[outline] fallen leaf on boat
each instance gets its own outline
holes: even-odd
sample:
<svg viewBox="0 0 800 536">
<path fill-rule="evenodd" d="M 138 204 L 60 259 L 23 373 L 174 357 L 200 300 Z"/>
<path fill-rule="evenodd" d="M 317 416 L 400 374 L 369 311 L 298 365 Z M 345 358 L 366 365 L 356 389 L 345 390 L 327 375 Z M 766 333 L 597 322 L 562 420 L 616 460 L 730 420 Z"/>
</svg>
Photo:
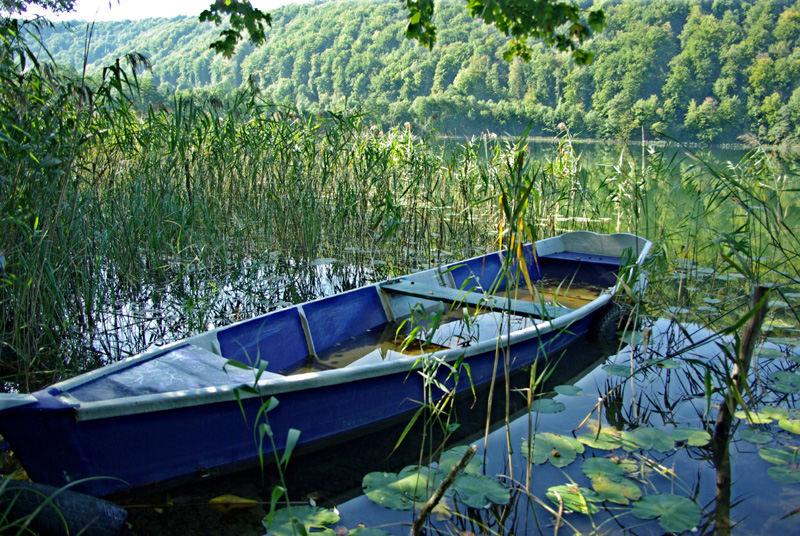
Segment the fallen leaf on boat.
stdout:
<svg viewBox="0 0 800 536">
<path fill-rule="evenodd" d="M 208 504 L 211 509 L 220 513 L 227 514 L 234 510 L 249 509 L 254 507 L 260 503 L 254 500 L 242 498 L 234 495 L 227 494 L 216 497 L 210 500 Z"/>
</svg>

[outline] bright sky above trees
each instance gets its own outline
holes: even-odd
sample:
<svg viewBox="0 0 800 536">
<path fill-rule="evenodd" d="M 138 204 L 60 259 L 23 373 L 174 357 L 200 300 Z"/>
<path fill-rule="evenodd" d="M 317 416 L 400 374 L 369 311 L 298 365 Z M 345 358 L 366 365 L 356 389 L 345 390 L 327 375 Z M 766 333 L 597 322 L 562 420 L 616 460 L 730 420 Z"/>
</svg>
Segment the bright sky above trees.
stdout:
<svg viewBox="0 0 800 536">
<path fill-rule="evenodd" d="M 48 18 L 60 20 L 86 20 L 109 21 L 132 20 L 154 17 L 164 17 L 169 18 L 182 15 L 197 16 L 212 3 L 212 0 L 76 0 L 76 11 L 57 16 L 40 9 L 31 9 L 30 13 L 46 14 Z M 251 0 L 252 6 L 265 12 L 290 3 L 299 3 L 303 0 Z"/>
</svg>

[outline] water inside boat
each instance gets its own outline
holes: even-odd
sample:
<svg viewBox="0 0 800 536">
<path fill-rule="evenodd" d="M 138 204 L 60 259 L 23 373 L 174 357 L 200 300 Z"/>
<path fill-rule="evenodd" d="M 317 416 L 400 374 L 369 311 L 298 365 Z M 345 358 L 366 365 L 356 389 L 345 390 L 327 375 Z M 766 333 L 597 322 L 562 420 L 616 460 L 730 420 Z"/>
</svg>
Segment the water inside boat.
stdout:
<svg viewBox="0 0 800 536">
<path fill-rule="evenodd" d="M 291 375 L 328 370 L 359 364 L 395 359 L 399 357 L 419 355 L 444 349 L 465 347 L 483 340 L 493 339 L 507 332 L 510 326 L 511 331 L 516 331 L 533 325 L 534 320 L 524 316 L 510 315 L 498 312 L 489 312 L 476 315 L 471 310 L 466 316 L 463 308 L 455 308 L 451 311 L 447 311 L 435 332 L 424 329 L 419 330 L 415 338 L 406 344 L 406 338 L 411 331 L 410 323 L 389 322 L 339 343 L 315 356 L 310 356 L 299 363 L 281 371 L 280 374 Z"/>
<path fill-rule="evenodd" d="M 529 302 L 556 305 L 573 309 L 577 309 L 589 303 L 600 296 L 605 289 L 601 286 L 579 281 L 567 281 L 560 279 L 546 277 L 533 282 L 533 295 L 525 284 L 514 287 L 510 287 L 504 291 L 499 291 L 496 295 Z"/>
</svg>

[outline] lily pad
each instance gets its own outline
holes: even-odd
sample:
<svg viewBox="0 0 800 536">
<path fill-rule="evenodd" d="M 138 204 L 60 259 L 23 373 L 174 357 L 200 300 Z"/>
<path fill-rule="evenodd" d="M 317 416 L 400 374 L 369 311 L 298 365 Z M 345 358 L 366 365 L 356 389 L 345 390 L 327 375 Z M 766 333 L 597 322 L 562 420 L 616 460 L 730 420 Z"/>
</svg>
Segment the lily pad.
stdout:
<svg viewBox="0 0 800 536">
<path fill-rule="evenodd" d="M 561 385 L 554 387 L 554 391 L 559 394 L 569 396 L 575 396 L 582 395 L 583 391 L 579 387 L 572 385 Z"/>
<path fill-rule="evenodd" d="M 778 348 L 759 348 L 756 350 L 756 354 L 759 358 L 772 359 L 783 357 L 787 353 L 782 350 Z"/>
<path fill-rule="evenodd" d="M 661 527 L 664 531 L 680 533 L 695 528 L 701 520 L 701 511 L 694 502 L 685 497 L 669 494 L 661 494 L 657 495 L 649 495 L 634 503 L 631 511 L 634 516 L 640 519 L 658 519 Z"/>
<path fill-rule="evenodd" d="M 769 417 L 776 420 L 787 419 L 790 417 L 789 411 L 785 408 L 773 406 L 766 406 L 761 409 L 760 413 Z"/>
<path fill-rule="evenodd" d="M 598 435 L 596 432 L 589 434 L 585 434 L 577 437 L 577 440 L 583 444 L 590 447 L 602 450 L 613 450 L 621 447 L 620 432 L 613 428 L 606 427 L 602 429 Z"/>
<path fill-rule="evenodd" d="M 658 366 L 662 368 L 671 369 L 677 369 L 682 367 L 682 363 L 678 360 L 654 358 L 656 359 L 651 359 L 645 362 L 646 364 L 651 365 Z"/>
<path fill-rule="evenodd" d="M 401 510 L 411 510 L 415 502 L 423 502 L 428 500 L 429 496 L 435 489 L 438 483 L 436 482 L 442 473 L 437 470 L 426 467 L 409 466 L 396 473 L 373 472 L 368 474 L 363 478 L 362 487 L 366 496 L 375 503 L 390 509 Z"/>
<path fill-rule="evenodd" d="M 749 428 L 740 429 L 739 433 L 742 439 L 750 443 L 758 445 L 768 443 L 774 439 L 774 435 L 770 432 L 753 427 L 747 427 Z"/>
<path fill-rule="evenodd" d="M 532 411 L 542 413 L 557 413 L 562 411 L 566 408 L 565 404 L 556 401 L 550 398 L 541 398 L 533 401 L 531 409 Z"/>
<path fill-rule="evenodd" d="M 800 375 L 786 371 L 776 371 L 771 376 L 772 381 L 771 388 L 775 391 L 783 393 L 792 394 L 800 392 Z"/>
<path fill-rule="evenodd" d="M 785 484 L 796 484 L 800 483 L 800 469 L 795 465 L 784 465 L 780 466 L 772 466 L 767 471 L 768 476 L 777 482 Z"/>
<path fill-rule="evenodd" d="M 702 312 L 710 313 L 714 313 L 718 312 L 718 308 L 711 306 L 699 306 L 698 308 L 697 306 L 697 311 Z"/>
<path fill-rule="evenodd" d="M 448 474 L 457 463 L 463 458 L 470 446 L 471 445 L 462 445 L 443 452 L 438 463 L 439 468 L 443 473 Z M 465 474 L 475 474 L 480 473 L 482 463 L 479 458 L 473 457 L 463 471 Z"/>
<path fill-rule="evenodd" d="M 613 481 L 618 481 L 624 479 L 624 471 L 622 466 L 611 459 L 599 457 L 593 457 L 585 460 L 582 466 L 582 470 L 585 475 L 591 479 L 593 479 L 598 476 L 603 476 Z"/>
<path fill-rule="evenodd" d="M 455 492 L 462 503 L 472 508 L 480 509 L 489 507 L 492 504 L 506 505 L 510 502 L 510 490 L 497 480 L 487 476 L 479 474 L 462 474 L 455 481 L 453 485 Z"/>
<path fill-rule="evenodd" d="M 536 435 L 533 439 L 533 444 L 531 449 L 527 439 L 522 442 L 522 451 L 526 458 L 529 458 L 532 463 L 539 465 L 548 461 L 553 465 L 560 468 L 565 467 L 571 463 L 576 459 L 578 453 L 584 452 L 584 446 L 578 441 L 571 437 L 545 432 Z"/>
<path fill-rule="evenodd" d="M 704 430 L 696 428 L 676 428 L 670 432 L 670 435 L 674 441 L 686 441 L 687 445 L 693 447 L 699 447 L 704 446 L 710 442 L 711 438 L 710 434 Z"/>
<path fill-rule="evenodd" d="M 660 452 L 667 452 L 674 447 L 674 440 L 667 434 L 661 430 L 653 428 L 641 428 L 631 432 L 625 431 L 620 432 L 622 446 L 628 453 L 637 450 L 649 450 L 654 449 Z"/>
<path fill-rule="evenodd" d="M 634 482 L 626 478 L 615 480 L 606 475 L 601 474 L 592 478 L 592 487 L 598 494 L 606 500 L 619 504 L 628 505 L 630 500 L 636 501 L 640 499 L 642 495 L 641 490 Z"/>
<path fill-rule="evenodd" d="M 628 344 L 632 346 L 636 346 L 642 344 L 645 339 L 644 333 L 640 331 L 627 331 L 629 332 L 619 333 L 621 341 Z"/>
<path fill-rule="evenodd" d="M 781 428 L 791 433 L 795 434 L 800 435 L 800 420 L 796 419 L 781 419 L 778 423 Z"/>
<path fill-rule="evenodd" d="M 774 465 L 779 465 L 796 464 L 800 461 L 799 448 L 797 447 L 788 447 L 787 449 L 783 449 L 771 447 L 766 447 L 759 449 L 759 455 L 768 462 Z"/>
<path fill-rule="evenodd" d="M 591 490 L 579 487 L 576 483 L 567 485 L 553 486 L 547 490 L 546 494 L 547 498 L 557 506 L 563 505 L 565 511 L 587 514 L 592 514 L 596 513 L 600 510 L 594 503 L 602 502 L 603 499 L 598 494 Z"/>
<path fill-rule="evenodd" d="M 276 511 L 272 519 L 272 523 L 268 528 L 268 534 L 275 536 L 294 536 L 297 532 L 296 525 L 301 524 L 305 527 L 307 533 L 312 533 L 327 536 L 331 536 L 335 535 L 334 529 L 324 526 L 338 522 L 340 517 L 332 511 L 320 507 L 304 506 L 295 506 L 290 509 L 283 509 Z M 265 518 L 264 525 L 266 527 L 267 522 Z"/>
<path fill-rule="evenodd" d="M 628 366 L 613 364 L 609 365 L 605 365 L 601 368 L 606 371 L 608 374 L 625 378 L 631 377 L 632 369 Z"/>
<path fill-rule="evenodd" d="M 704 297 L 703 300 L 706 303 L 712 305 L 720 304 L 722 301 L 721 299 L 715 298 Z"/>
<path fill-rule="evenodd" d="M 739 419 L 746 420 L 752 424 L 770 424 L 774 419 L 770 416 L 760 412 L 753 412 L 755 411 L 746 412 L 743 410 L 739 410 L 734 413 L 734 416 Z"/>
</svg>

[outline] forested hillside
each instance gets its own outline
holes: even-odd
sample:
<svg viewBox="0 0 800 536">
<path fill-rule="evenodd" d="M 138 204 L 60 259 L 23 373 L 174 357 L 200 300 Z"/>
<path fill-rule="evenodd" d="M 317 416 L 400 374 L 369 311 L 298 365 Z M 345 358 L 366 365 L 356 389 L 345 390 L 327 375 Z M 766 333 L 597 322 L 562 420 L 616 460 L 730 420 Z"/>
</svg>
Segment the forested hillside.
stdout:
<svg viewBox="0 0 800 536">
<path fill-rule="evenodd" d="M 704 0 L 604 1 L 608 28 L 587 45 L 596 58 L 590 67 L 577 67 L 568 55 L 540 49 L 529 64 L 517 59 L 509 65 L 501 58 L 506 41 L 495 29 L 470 19 L 462 1 L 442 0 L 437 6 L 438 40 L 431 52 L 404 38 L 406 15 L 399 1 L 389 0 L 343 0 L 290 6 L 272 12 L 273 22 L 265 47 L 242 45 L 231 60 L 216 56 L 207 48 L 219 29 L 194 18 L 158 19 L 96 24 L 89 47 L 88 72 L 95 75 L 121 55 L 135 51 L 150 58 L 154 71 L 142 79 L 143 102 L 167 101 L 175 91 L 190 91 L 208 95 L 223 95 L 252 80 L 269 99 L 305 110 L 360 108 L 385 124 L 409 121 L 417 128 L 434 128 L 441 132 L 520 132 L 532 119 L 534 133 L 553 134 L 563 121 L 578 136 L 605 138 L 641 137 L 642 127 L 649 138 L 660 132 L 689 142 L 728 143 L 750 133 L 766 144 L 800 140 L 800 0 Z M 60 27 L 46 32 L 44 42 L 57 62 L 82 69 L 87 27 L 79 26 L 71 32 Z"/>
</svg>

